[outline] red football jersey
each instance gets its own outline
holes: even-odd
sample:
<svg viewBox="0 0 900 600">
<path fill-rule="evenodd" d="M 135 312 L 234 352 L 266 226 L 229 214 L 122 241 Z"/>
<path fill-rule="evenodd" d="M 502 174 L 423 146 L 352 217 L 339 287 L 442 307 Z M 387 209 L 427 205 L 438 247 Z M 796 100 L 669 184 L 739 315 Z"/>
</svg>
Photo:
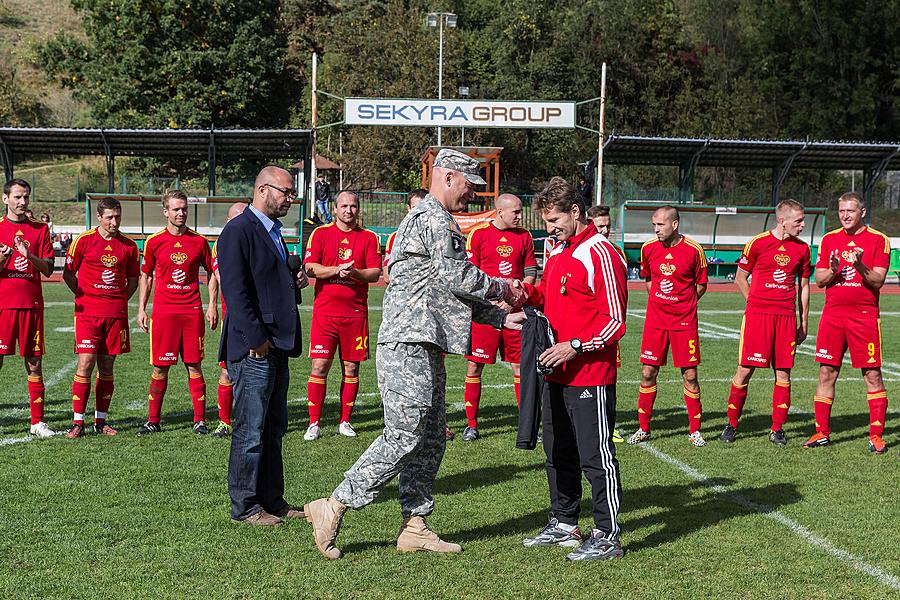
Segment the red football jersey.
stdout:
<svg viewBox="0 0 900 600">
<path fill-rule="evenodd" d="M 469 260 L 487 274 L 494 277 L 502 277 L 523 280 L 525 268 L 537 266 L 534 250 L 534 242 L 529 231 L 521 228 L 499 229 L 491 223 L 483 223 L 469 231 L 467 243 L 467 253 Z"/>
<path fill-rule="evenodd" d="M 387 270 L 391 255 L 396 235 L 396 230 L 390 234 L 384 249 L 382 266 L 383 270 Z"/>
<path fill-rule="evenodd" d="M 203 306 L 199 290 L 199 270 L 202 265 L 209 275 L 214 270 L 212 255 L 207 239 L 202 235 L 189 229 L 182 235 L 174 235 L 165 228 L 147 238 L 144 249 L 142 271 L 154 277 L 153 316 L 168 314 L 180 314 L 192 310 L 202 310 Z"/>
<path fill-rule="evenodd" d="M 641 275 L 650 281 L 650 288 L 646 313 L 646 323 L 648 327 L 666 330 L 676 330 L 693 329 L 698 326 L 697 311 L 698 298 L 696 285 L 708 283 L 707 262 L 703 248 L 696 242 L 685 236 L 670 247 L 665 247 L 657 238 L 646 242 L 641 249 Z"/>
<path fill-rule="evenodd" d="M 888 268 L 890 260 L 890 242 L 885 235 L 869 227 L 865 227 L 855 235 L 848 235 L 843 228 L 828 233 L 820 240 L 817 268 L 830 268 L 830 257 L 833 250 L 840 251 L 840 264 L 839 271 L 831 284 L 827 286 L 824 311 L 834 315 L 879 317 L 879 291 L 869 287 L 862 282 L 862 278 L 853 266 L 852 252 L 862 253 L 862 262 L 869 268 Z"/>
<path fill-rule="evenodd" d="M 54 256 L 48 227 L 45 223 L 27 218 L 20 222 L 10 221 L 5 215 L 0 221 L 0 242 L 14 249 L 13 253 L 0 271 L 0 309 L 43 308 L 43 300 L 41 282 L 41 275 L 32 263 L 15 249 L 15 239 L 23 238 L 31 253 L 38 257 L 52 261 Z"/>
<path fill-rule="evenodd" d="M 358 227 L 348 232 L 342 231 L 334 222 L 328 225 L 318 227 L 312 232 L 308 241 L 304 262 L 311 262 L 326 266 L 334 266 L 352 261 L 355 269 L 380 268 L 381 260 L 378 238 L 374 232 Z M 351 278 L 341 278 L 336 276 L 328 279 L 316 279 L 313 310 L 322 316 L 361 317 L 367 316 L 368 283 Z"/>
<path fill-rule="evenodd" d="M 751 239 L 745 246 L 737 267 L 751 275 L 749 297 L 746 304 L 746 312 L 756 314 L 791 315 L 796 314 L 797 278 L 809 278 L 811 273 L 811 259 L 809 246 L 801 240 L 791 237 L 780 240 L 770 230 Z"/>
<path fill-rule="evenodd" d="M 127 308 L 128 298 L 126 294 L 127 278 L 139 276 L 140 272 L 138 247 L 134 241 L 121 233 L 117 234 L 109 240 L 104 239 L 96 227 L 76 237 L 71 244 L 68 250 L 65 269 L 77 273 L 77 288 L 75 296 L 75 316 L 115 317 L 127 317 Z"/>
<path fill-rule="evenodd" d="M 218 272 L 218 267 L 217 248 L 218 238 L 214 243 L 211 250 L 212 258 L 212 266 L 213 272 Z M 225 316 L 226 310 L 226 303 L 224 297 L 221 292 L 221 287 L 220 285 L 219 295 L 221 303 L 222 316 L 221 317 L 223 321 Z"/>
</svg>

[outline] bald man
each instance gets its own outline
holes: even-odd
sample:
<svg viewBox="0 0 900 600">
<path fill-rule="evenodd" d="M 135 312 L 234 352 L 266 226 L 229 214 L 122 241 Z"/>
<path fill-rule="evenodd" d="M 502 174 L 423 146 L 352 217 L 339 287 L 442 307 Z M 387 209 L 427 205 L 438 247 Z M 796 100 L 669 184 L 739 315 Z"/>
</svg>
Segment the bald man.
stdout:
<svg viewBox="0 0 900 600">
<path fill-rule="evenodd" d="M 300 355 L 301 349 L 298 304 L 301 300 L 299 290 L 309 284 L 303 269 L 293 270 L 289 267 L 287 247 L 281 235 L 281 218 L 286 216 L 296 195 L 292 174 L 281 168 L 270 166 L 260 172 L 254 184 L 253 200 L 246 210 L 225 225 L 218 243 L 218 268 L 222 295 L 228 300 L 228 310 L 223 325 L 218 360 L 224 361 L 234 388 L 234 419 L 228 474 L 232 521 L 259 526 L 280 525 L 284 518 L 301 518 L 305 515 L 285 501 L 282 446 L 288 420 L 287 397 L 290 377 L 288 357 Z"/>
<path fill-rule="evenodd" d="M 369 284 L 378 281 L 381 275 L 381 258 L 377 234 L 358 225 L 359 201 L 355 193 L 343 190 L 336 199 L 335 220 L 329 224 L 317 228 L 310 234 L 304 258 L 304 265 L 307 275 L 316 279 L 308 355 L 311 360 L 311 371 L 308 381 L 308 396 L 309 424 L 303 440 L 312 441 L 320 437 L 320 419 L 326 392 L 328 374 L 339 349 L 342 373 L 340 418 L 337 429 L 339 434 L 346 437 L 357 437 L 349 421 L 358 395 L 360 363 L 369 358 L 368 310 L 367 305 Z"/>
<path fill-rule="evenodd" d="M 470 261 L 490 276 L 511 278 L 533 284 L 537 275 L 537 267 L 532 236 L 528 230 L 519 227 L 522 220 L 522 202 L 516 195 L 502 194 L 495 201 L 496 218 L 489 222 L 481 224 L 472 229 L 467 239 L 467 255 Z M 476 441 L 480 437 L 477 421 L 481 392 L 481 376 L 485 364 L 494 364 L 499 350 L 503 360 L 509 363 L 512 369 L 517 406 L 520 398 L 520 332 L 507 329 L 498 330 L 490 326 L 473 322 L 471 331 L 472 337 L 471 353 L 467 357 L 467 372 L 465 382 L 464 400 L 467 423 L 462 439 L 468 442 Z"/>
<path fill-rule="evenodd" d="M 224 438 L 230 436 L 232 431 L 231 418 L 233 403 L 233 385 L 230 379 L 224 362 L 220 362 L 220 375 L 218 380 L 217 401 L 219 422 L 212 435 L 218 438 Z M 226 223 L 241 214 L 248 207 L 246 202 L 236 202 L 229 207 L 226 217 Z M 218 239 L 212 247 L 213 261 L 213 275 L 219 283 L 218 264 Z M 225 297 L 221 297 L 222 311 L 222 318 L 224 321 L 226 310 Z M 210 328 L 215 329 L 217 324 L 212 324 Z M 213 302 L 212 306 L 215 311 L 215 303 Z"/>
</svg>

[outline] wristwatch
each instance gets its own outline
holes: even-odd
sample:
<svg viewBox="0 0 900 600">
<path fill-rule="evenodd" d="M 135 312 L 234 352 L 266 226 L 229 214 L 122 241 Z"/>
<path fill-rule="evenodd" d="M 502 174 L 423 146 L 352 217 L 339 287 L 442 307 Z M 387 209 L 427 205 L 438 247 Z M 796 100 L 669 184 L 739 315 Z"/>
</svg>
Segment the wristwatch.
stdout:
<svg viewBox="0 0 900 600">
<path fill-rule="evenodd" d="M 582 342 L 577 338 L 572 338 L 569 343 L 570 343 L 571 347 L 575 350 L 577 354 L 579 354 L 583 351 Z"/>
</svg>

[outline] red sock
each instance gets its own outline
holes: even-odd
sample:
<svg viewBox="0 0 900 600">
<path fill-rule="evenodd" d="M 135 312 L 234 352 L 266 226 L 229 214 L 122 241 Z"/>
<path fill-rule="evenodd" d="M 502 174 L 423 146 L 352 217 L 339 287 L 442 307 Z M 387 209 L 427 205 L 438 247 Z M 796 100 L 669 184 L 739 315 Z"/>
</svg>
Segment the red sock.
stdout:
<svg viewBox="0 0 900 600">
<path fill-rule="evenodd" d="M 206 384 L 202 373 L 189 374 L 189 390 L 192 400 L 194 416 L 194 422 L 202 421 L 205 417 L 206 401 Z"/>
<path fill-rule="evenodd" d="M 870 414 L 870 436 L 882 436 L 884 432 L 884 424 L 888 402 L 886 390 L 882 390 L 874 392 L 868 392 L 867 397 Z"/>
<path fill-rule="evenodd" d="M 89 378 L 81 376 L 76 374 L 73 379 L 72 390 L 72 400 L 74 416 L 73 421 L 76 425 L 84 425 L 84 415 L 91 390 Z"/>
<path fill-rule="evenodd" d="M 112 375 L 107 376 L 98 374 L 95 380 L 95 395 L 96 401 L 95 424 L 102 425 L 105 423 L 114 390 L 114 379 Z"/>
<path fill-rule="evenodd" d="M 731 390 L 729 394 L 727 415 L 730 425 L 736 429 L 746 400 L 749 384 L 739 385 L 732 382 Z"/>
<path fill-rule="evenodd" d="M 520 376 L 514 375 L 513 379 L 515 395 L 516 398 L 517 408 L 520 406 Z"/>
<path fill-rule="evenodd" d="M 153 373 L 151 377 L 148 396 L 148 402 L 149 406 L 148 413 L 148 421 L 159 424 L 161 418 L 161 409 L 168 384 L 167 374 L 158 374 Z"/>
<path fill-rule="evenodd" d="M 685 386 L 683 390 L 684 399 L 688 414 L 689 422 L 689 433 L 693 433 L 700 430 L 702 417 L 702 406 L 699 388 L 697 392 L 693 392 Z"/>
<path fill-rule="evenodd" d="M 815 425 L 818 432 L 826 436 L 830 436 L 830 417 L 833 400 L 834 399 L 822 396 L 814 396 L 814 405 Z"/>
<path fill-rule="evenodd" d="M 342 380 L 341 393 L 341 410 L 340 423 L 349 422 L 357 398 L 359 386 L 359 377 L 350 377 L 344 376 Z"/>
<path fill-rule="evenodd" d="M 326 393 L 326 379 L 310 375 L 308 382 L 308 404 L 310 424 L 314 424 L 319 422 Z"/>
<path fill-rule="evenodd" d="M 642 430 L 646 432 L 650 432 L 650 424 L 653 408 L 657 394 L 657 385 L 649 387 L 639 386 L 638 409 L 638 413 L 639 425 Z"/>
<path fill-rule="evenodd" d="M 466 376 L 465 381 L 464 398 L 465 410 L 468 426 L 472 428 L 477 428 L 477 417 L 480 400 L 482 380 L 480 375 L 478 376 Z"/>
<path fill-rule="evenodd" d="M 219 420 L 227 424 L 231 425 L 231 415 L 233 403 L 233 384 L 230 382 L 226 384 L 219 380 L 218 387 L 217 402 L 219 414 Z"/>
<path fill-rule="evenodd" d="M 28 380 L 29 402 L 31 418 L 31 424 L 33 425 L 43 421 L 44 413 L 44 403 L 45 387 L 43 381 L 42 376 L 28 376 Z"/>
<path fill-rule="evenodd" d="M 791 397 L 791 386 L 790 382 L 781 382 L 776 380 L 773 388 L 772 403 L 772 420 L 771 431 L 780 431 L 788 418 L 788 412 L 790 407 Z"/>
</svg>

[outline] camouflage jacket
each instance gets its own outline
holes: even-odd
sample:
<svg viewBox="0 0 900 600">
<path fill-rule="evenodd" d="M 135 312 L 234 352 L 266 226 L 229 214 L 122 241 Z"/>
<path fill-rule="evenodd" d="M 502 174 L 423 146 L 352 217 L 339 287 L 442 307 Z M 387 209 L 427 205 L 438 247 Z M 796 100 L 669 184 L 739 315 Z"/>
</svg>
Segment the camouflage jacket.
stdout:
<svg viewBox="0 0 900 600">
<path fill-rule="evenodd" d="M 489 277 L 468 260 L 465 249 L 466 241 L 451 215 L 430 193 L 401 222 L 396 235 L 389 265 L 390 280 L 383 302 L 383 318 L 378 336 L 378 344 L 400 342 L 431 342 L 447 353 L 466 354 L 470 349 L 470 324 L 472 319 L 501 329 L 505 312 L 484 301 L 502 298 L 506 291 L 506 282 Z"/>
</svg>

